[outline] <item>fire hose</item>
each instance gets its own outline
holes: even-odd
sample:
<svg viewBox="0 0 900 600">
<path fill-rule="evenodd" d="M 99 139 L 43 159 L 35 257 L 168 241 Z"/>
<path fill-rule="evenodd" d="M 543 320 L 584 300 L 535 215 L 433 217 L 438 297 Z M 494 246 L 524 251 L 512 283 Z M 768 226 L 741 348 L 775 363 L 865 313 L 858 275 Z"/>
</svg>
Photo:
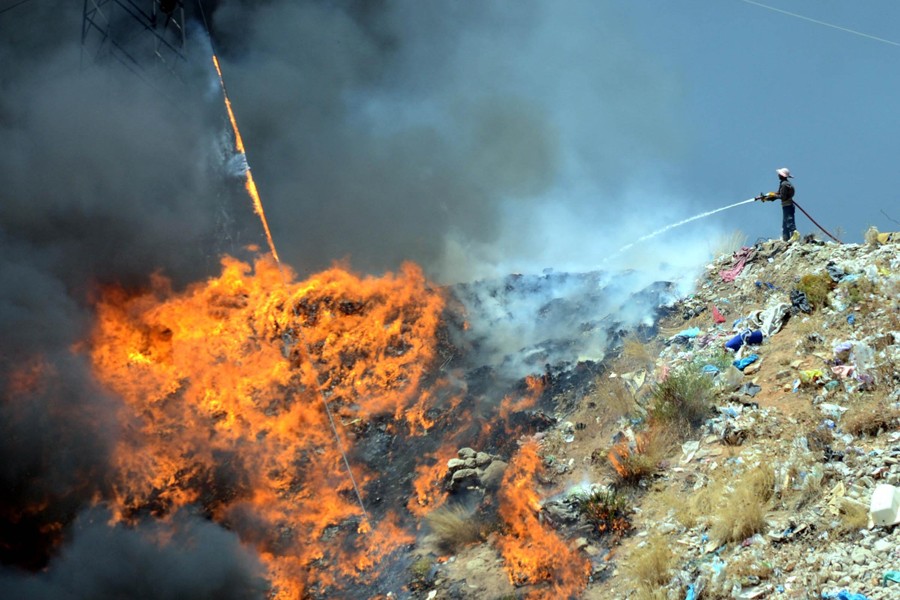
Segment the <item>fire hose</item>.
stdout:
<svg viewBox="0 0 900 600">
<path fill-rule="evenodd" d="M 801 206 L 795 201 L 791 202 L 817 227 L 830 238 L 840 244 L 843 242 L 829 232 L 823 227 Z M 755 200 L 759 200 L 765 202 L 770 201 L 774 201 L 777 197 L 774 193 L 770 192 L 770 193 L 761 195 L 756 197 Z"/>
<path fill-rule="evenodd" d="M 842 241 L 837 238 L 825 229 L 817 222 L 795 201 L 793 201 L 794 205 L 808 218 L 824 233 L 832 239 L 841 245 Z"/>
</svg>

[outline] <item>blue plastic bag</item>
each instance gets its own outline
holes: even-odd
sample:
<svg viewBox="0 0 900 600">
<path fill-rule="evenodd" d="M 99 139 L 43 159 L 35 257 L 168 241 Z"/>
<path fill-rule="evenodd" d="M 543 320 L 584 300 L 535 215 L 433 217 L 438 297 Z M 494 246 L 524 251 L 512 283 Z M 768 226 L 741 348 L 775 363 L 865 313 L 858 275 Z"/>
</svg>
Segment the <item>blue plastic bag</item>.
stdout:
<svg viewBox="0 0 900 600">
<path fill-rule="evenodd" d="M 823 593 L 823 598 L 837 600 L 869 600 L 866 596 L 862 594 L 849 592 L 845 590 L 842 590 L 838 592 L 833 594 Z"/>
<path fill-rule="evenodd" d="M 757 354 L 752 354 L 737 360 L 733 361 L 733 365 L 739 370 L 743 371 L 745 367 L 757 361 L 759 357 Z"/>
</svg>

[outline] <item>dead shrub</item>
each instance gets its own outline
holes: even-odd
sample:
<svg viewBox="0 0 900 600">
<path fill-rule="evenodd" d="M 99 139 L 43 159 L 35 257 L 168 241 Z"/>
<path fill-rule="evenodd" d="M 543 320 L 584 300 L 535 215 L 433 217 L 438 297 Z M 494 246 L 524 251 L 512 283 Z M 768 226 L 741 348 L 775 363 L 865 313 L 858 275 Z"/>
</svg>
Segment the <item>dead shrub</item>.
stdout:
<svg viewBox="0 0 900 600">
<path fill-rule="evenodd" d="M 440 550 L 449 553 L 454 553 L 459 549 L 467 545 L 483 541 L 484 524 L 480 519 L 476 518 L 474 512 L 462 505 L 447 505 L 440 507 L 425 516 L 425 520 L 434 536 Z"/>
<path fill-rule="evenodd" d="M 616 378 L 612 379 L 600 377 L 597 383 L 597 392 L 595 396 L 600 407 L 600 411 L 608 421 L 614 421 L 631 413 L 635 406 L 635 401 L 631 392 L 621 378 Z"/>
<path fill-rule="evenodd" d="M 867 527 L 869 515 L 868 508 L 864 505 L 846 498 L 842 500 L 839 509 L 840 522 L 839 529 L 840 533 L 848 533 L 858 531 Z"/>
<path fill-rule="evenodd" d="M 817 426 L 807 431 L 806 436 L 810 450 L 815 451 L 825 451 L 834 441 L 834 435 L 832 429 L 822 426 Z"/>
<path fill-rule="evenodd" d="M 865 314 L 869 312 L 876 306 L 872 299 L 873 296 L 879 296 L 879 286 L 864 276 L 846 284 L 842 283 L 840 287 L 846 287 L 847 298 L 851 306 L 858 306 L 861 312 Z"/>
</svg>

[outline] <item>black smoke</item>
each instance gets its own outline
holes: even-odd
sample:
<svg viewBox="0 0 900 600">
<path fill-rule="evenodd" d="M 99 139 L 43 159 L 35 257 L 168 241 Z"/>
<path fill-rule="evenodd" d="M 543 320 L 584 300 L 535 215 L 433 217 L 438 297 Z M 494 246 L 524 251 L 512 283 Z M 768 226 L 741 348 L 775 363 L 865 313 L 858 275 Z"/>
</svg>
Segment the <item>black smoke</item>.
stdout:
<svg viewBox="0 0 900 600">
<path fill-rule="evenodd" d="M 174 600 L 185 598 L 200 600 L 248 600 L 266 598 L 267 587 L 262 568 L 255 556 L 240 545 L 237 536 L 207 521 L 185 514 L 177 514 L 169 522 L 149 521 L 130 527 L 107 525 L 110 515 L 100 510 L 84 512 L 73 524 L 68 534 L 70 540 L 46 571 L 36 576 L 27 577 L 10 570 L 0 570 L 0 586 L 6 598 L 28 598 L 34 600 L 76 600 L 126 598 L 137 600 Z"/>
<path fill-rule="evenodd" d="M 0 581 L 0 596 L 46 598 L 154 597 L 255 597 L 258 568 L 224 529 L 194 517 L 172 521 L 172 543 L 156 544 L 161 523 L 108 527 L 91 507 L 111 493 L 110 454 L 126 431 L 117 417 L 121 402 L 97 387 L 79 347 L 92 323 L 91 301 L 100 285 L 143 286 L 154 271 L 171 277 L 177 287 L 213 274 L 221 252 L 242 253 L 247 243 L 265 245 L 257 219 L 230 166 L 235 162 L 220 89 L 210 66 L 208 24 L 281 257 L 303 275 L 347 257 L 354 268 L 377 273 L 414 259 L 435 278 L 462 280 L 515 261 L 532 266 L 589 230 L 574 254 L 590 263 L 617 237 L 596 232 L 629 207 L 628 182 L 641 175 L 640 166 L 677 150 L 677 129 L 671 121 L 673 86 L 657 67 L 644 65 L 621 17 L 602 3 L 271 0 L 222 0 L 201 4 L 188 2 L 188 56 L 177 77 L 160 75 L 150 56 L 134 54 L 134 64 L 98 53 L 96 31 L 82 45 L 83 3 L 26 1 L 0 13 L 0 374 L 0 561 L 6 570 Z M 29 370 L 42 374 L 39 385 L 18 383 Z"/>
</svg>

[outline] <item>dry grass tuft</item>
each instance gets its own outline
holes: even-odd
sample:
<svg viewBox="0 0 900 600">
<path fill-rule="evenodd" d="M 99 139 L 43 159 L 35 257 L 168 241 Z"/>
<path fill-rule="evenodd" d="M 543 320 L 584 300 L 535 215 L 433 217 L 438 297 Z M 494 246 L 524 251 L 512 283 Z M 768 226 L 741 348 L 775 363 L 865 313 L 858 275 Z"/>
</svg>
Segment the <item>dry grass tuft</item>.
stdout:
<svg viewBox="0 0 900 600">
<path fill-rule="evenodd" d="M 646 368 L 654 362 L 650 347 L 632 334 L 628 336 L 623 340 L 623 344 L 621 352 L 621 358 L 627 366 L 642 366 Z"/>
<path fill-rule="evenodd" d="M 774 472 L 769 466 L 761 465 L 744 474 L 735 485 L 734 489 L 717 508 L 710 532 L 710 537 L 720 543 L 735 542 L 741 541 L 763 530 L 765 526 L 765 517 L 769 502 L 773 496 L 775 479 Z"/>
<path fill-rule="evenodd" d="M 745 474 L 741 479 L 741 484 L 749 489 L 753 498 L 757 499 L 762 503 L 768 503 L 774 495 L 775 473 L 771 466 L 767 465 L 758 465 Z"/>
<path fill-rule="evenodd" d="M 709 248 L 711 256 L 715 259 L 729 256 L 741 249 L 746 244 L 748 239 L 746 234 L 739 230 L 735 230 L 730 233 L 721 235 L 712 241 Z"/>
<path fill-rule="evenodd" d="M 649 538 L 645 543 L 634 549 L 628 557 L 623 561 L 622 570 L 635 582 L 635 589 L 639 592 L 637 598 L 649 599 L 660 597 L 665 598 L 665 595 L 661 596 L 656 595 L 671 579 L 673 567 L 676 559 L 670 541 L 662 535 L 656 535 Z"/>
<path fill-rule="evenodd" d="M 750 577 L 754 577 L 760 580 L 766 580 L 770 578 L 774 571 L 773 567 L 767 563 L 762 563 L 746 560 L 748 561 L 735 561 L 728 564 L 726 570 L 728 575 L 741 579 Z"/>
<path fill-rule="evenodd" d="M 850 407 L 842 419 L 841 426 L 843 430 L 856 436 L 875 436 L 881 432 L 896 429 L 900 423 L 900 410 L 886 405 L 882 398 L 876 398 L 867 402 Z"/>
<path fill-rule="evenodd" d="M 426 515 L 425 519 L 434 536 L 439 549 L 445 552 L 454 553 L 459 549 L 467 545 L 483 541 L 484 524 L 476 518 L 473 511 L 461 505 L 445 505 Z"/>
<path fill-rule="evenodd" d="M 637 434 L 634 441 L 624 440 L 614 445 L 607 454 L 609 462 L 622 482 L 632 484 L 636 483 L 645 477 L 655 474 L 664 458 L 670 455 L 675 446 L 675 437 L 672 431 L 661 426 L 657 425 Z"/>
<path fill-rule="evenodd" d="M 840 522 L 839 531 L 842 533 L 848 533 L 858 531 L 867 527 L 869 515 L 867 507 L 860 503 L 844 498 L 839 507 Z"/>
</svg>

